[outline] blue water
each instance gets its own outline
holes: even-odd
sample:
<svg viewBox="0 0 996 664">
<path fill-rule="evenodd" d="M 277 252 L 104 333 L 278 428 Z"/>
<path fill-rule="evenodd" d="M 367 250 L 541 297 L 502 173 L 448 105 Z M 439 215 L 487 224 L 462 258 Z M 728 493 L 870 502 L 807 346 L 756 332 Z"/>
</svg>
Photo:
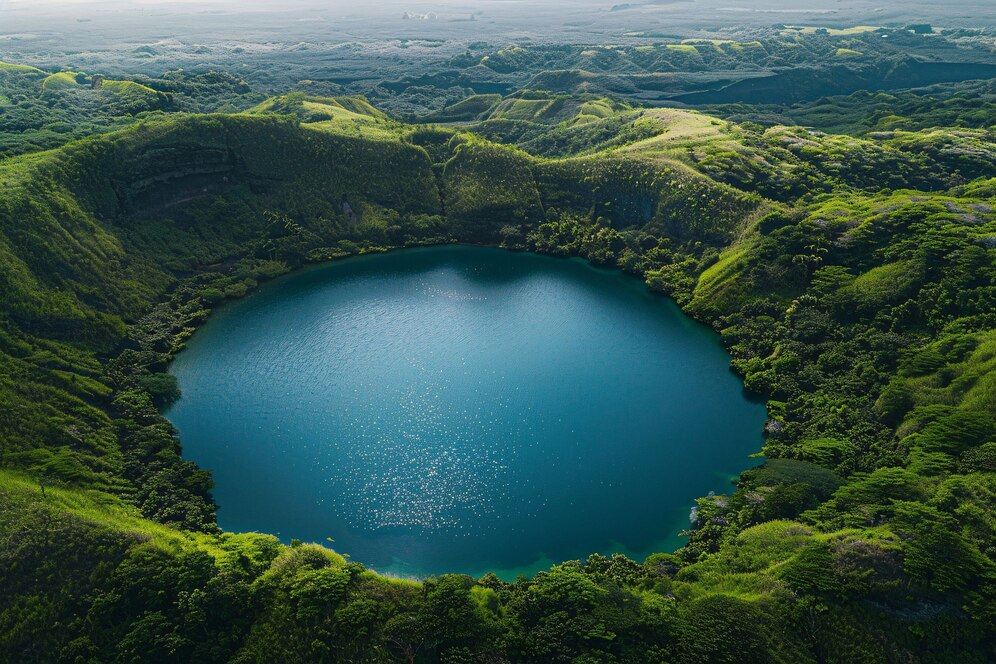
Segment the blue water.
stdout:
<svg viewBox="0 0 996 664">
<path fill-rule="evenodd" d="M 281 278 L 214 313 L 172 365 L 183 395 L 167 414 L 180 431 L 185 456 L 214 471 L 220 526 L 233 531 L 259 531 L 328 544 L 377 571 L 416 576 L 446 572 L 478 574 L 492 570 L 507 578 L 595 552 L 622 552 L 637 558 L 677 547 L 695 497 L 728 490 L 731 478 L 750 465 L 748 455 L 760 449 L 764 407 L 746 399 L 715 333 L 685 317 L 671 301 L 648 292 L 640 280 L 579 261 L 465 246 L 447 246 L 347 259 Z"/>
</svg>

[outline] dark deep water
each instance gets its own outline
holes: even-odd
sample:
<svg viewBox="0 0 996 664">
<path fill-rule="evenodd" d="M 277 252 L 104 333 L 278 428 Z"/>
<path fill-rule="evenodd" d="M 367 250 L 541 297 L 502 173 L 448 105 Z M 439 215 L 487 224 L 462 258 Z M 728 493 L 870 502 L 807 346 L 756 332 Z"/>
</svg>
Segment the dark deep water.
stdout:
<svg viewBox="0 0 996 664">
<path fill-rule="evenodd" d="M 354 258 L 305 270 L 265 285 L 255 294 L 217 310 L 171 365 L 184 394 L 167 414 L 180 431 L 185 456 L 214 471 L 220 526 L 233 531 L 255 530 L 324 544 L 332 536 L 335 548 L 378 571 L 408 575 L 496 572 L 507 578 L 595 552 L 624 552 L 640 560 L 650 552 L 675 549 L 695 497 L 728 490 L 730 479 L 751 464 L 747 455 L 760 449 L 764 407 L 746 399 L 715 333 L 685 317 L 671 301 L 648 292 L 639 279 L 578 261 L 465 246 L 449 246 Z"/>
</svg>

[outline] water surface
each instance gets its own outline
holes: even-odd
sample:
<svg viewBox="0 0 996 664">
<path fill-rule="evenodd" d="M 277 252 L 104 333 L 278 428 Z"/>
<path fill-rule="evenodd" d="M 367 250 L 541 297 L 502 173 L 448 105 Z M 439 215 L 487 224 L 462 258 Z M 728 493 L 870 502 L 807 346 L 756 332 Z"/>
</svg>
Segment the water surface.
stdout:
<svg viewBox="0 0 996 664">
<path fill-rule="evenodd" d="M 728 489 L 730 479 L 750 464 L 747 455 L 759 449 L 764 407 L 746 399 L 715 333 L 685 317 L 671 301 L 648 292 L 641 280 L 579 261 L 453 245 L 355 258 L 308 269 L 269 283 L 245 299 L 219 308 L 171 365 L 184 395 L 167 414 L 179 429 L 185 456 L 214 472 L 220 525 L 228 530 L 271 532 L 285 539 L 326 542 L 378 571 L 408 575 L 496 571 L 507 578 L 595 552 L 623 552 L 638 558 L 677 546 L 695 497 Z"/>
</svg>

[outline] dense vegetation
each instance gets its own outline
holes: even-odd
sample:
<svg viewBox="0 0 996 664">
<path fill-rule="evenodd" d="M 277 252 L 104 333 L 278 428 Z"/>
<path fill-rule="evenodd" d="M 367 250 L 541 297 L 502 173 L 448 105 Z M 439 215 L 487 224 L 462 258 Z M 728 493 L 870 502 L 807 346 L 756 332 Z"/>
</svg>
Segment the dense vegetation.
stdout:
<svg viewBox="0 0 996 664">
<path fill-rule="evenodd" d="M 252 92 L 245 82 L 230 74 L 211 71 L 191 76 L 181 70 L 168 72 L 157 78 L 136 77 L 132 80 L 111 80 L 99 75 L 68 71 L 50 73 L 37 68 L 0 61 L 0 158 L 59 146 L 71 140 L 97 133 L 126 127 L 139 118 L 161 117 L 164 113 L 228 111 L 241 110 L 261 100 L 262 95 Z"/>
<path fill-rule="evenodd" d="M 439 121 L 474 113 L 474 129 L 396 123 L 361 99 L 297 94 L 266 100 L 244 114 L 169 114 L 186 83 L 142 95 L 164 106 L 116 131 L 0 162 L 0 651 L 10 661 L 782 662 L 991 661 L 996 613 L 996 144 L 990 122 L 958 120 L 955 128 L 912 122 L 881 123 L 857 136 L 827 134 L 754 116 L 737 122 L 695 112 L 638 108 L 595 96 L 531 92 L 472 100 Z M 319 544 L 283 544 L 270 535 L 222 533 L 216 526 L 210 474 L 182 458 L 177 434 L 157 410 L 178 396 L 167 362 L 213 307 L 303 263 L 453 240 L 580 257 L 638 274 L 720 332 L 748 389 L 769 398 L 764 465 L 743 474 L 728 495 L 699 498 L 687 546 L 640 561 L 594 555 L 515 582 L 449 575 L 417 582 L 384 578 Z M 75 77 L 13 68 L 57 94 L 90 94 Z M 488 60 L 495 70 L 532 55 L 511 50 Z M 735 46 L 719 44 L 711 58 L 744 57 Z M 19 135 L 42 147 L 38 128 L 28 123 Z M 688 45 L 649 57 L 693 57 Z"/>
<path fill-rule="evenodd" d="M 567 95 L 591 94 L 606 95 L 644 105 L 764 105 L 769 112 L 797 105 L 826 105 L 826 97 L 946 84 L 992 78 L 996 68 L 990 28 L 933 30 L 929 25 L 893 27 L 861 26 L 837 29 L 782 25 L 754 29 L 740 28 L 714 31 L 683 39 L 671 33 L 633 32 L 601 44 L 523 40 L 495 45 L 479 42 L 439 64 L 433 73 L 380 81 L 358 80 L 345 84 L 348 92 L 365 94 L 383 107 L 435 121 L 472 121 L 484 118 L 498 106 L 499 95 L 525 89 L 539 89 Z"/>
</svg>

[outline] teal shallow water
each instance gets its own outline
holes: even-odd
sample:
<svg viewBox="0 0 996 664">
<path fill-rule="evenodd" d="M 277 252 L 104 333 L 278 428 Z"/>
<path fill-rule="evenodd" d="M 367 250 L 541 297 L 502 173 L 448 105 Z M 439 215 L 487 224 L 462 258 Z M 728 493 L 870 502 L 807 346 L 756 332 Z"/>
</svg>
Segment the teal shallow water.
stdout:
<svg viewBox="0 0 996 664">
<path fill-rule="evenodd" d="M 751 464 L 748 455 L 760 449 L 764 407 L 745 398 L 716 334 L 686 317 L 670 300 L 650 293 L 639 279 L 577 261 L 473 247 L 447 246 L 355 258 L 304 270 L 267 284 L 251 296 L 218 309 L 171 365 L 183 395 L 167 414 L 180 432 L 185 456 L 214 472 L 220 525 L 228 530 L 273 532 L 285 540 L 326 541 L 377 571 L 407 575 L 495 571 L 507 578 L 595 552 L 623 552 L 639 559 L 651 552 L 676 548 L 695 497 L 728 489 L 730 479 Z"/>
</svg>

